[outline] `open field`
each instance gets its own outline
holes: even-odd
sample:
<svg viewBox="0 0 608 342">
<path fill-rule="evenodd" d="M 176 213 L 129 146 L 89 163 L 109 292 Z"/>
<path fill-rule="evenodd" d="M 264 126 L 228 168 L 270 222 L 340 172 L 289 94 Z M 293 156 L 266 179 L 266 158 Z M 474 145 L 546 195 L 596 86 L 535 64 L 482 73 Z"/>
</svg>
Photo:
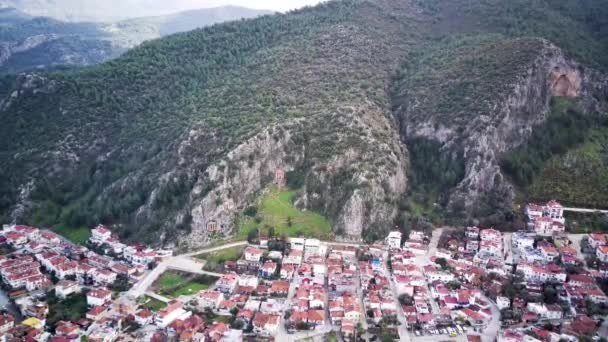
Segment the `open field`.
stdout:
<svg viewBox="0 0 608 342">
<path fill-rule="evenodd" d="M 84 245 L 90 236 L 90 229 L 86 227 L 81 227 L 75 228 L 62 225 L 56 225 L 51 228 L 51 230 L 61 235 L 74 243 Z"/>
<path fill-rule="evenodd" d="M 271 227 L 274 228 L 275 235 L 297 236 L 302 235 L 309 237 L 315 237 L 320 239 L 329 240 L 331 233 L 331 224 L 324 216 L 310 211 L 302 211 L 295 207 L 293 200 L 296 194 L 295 192 L 273 188 L 271 191 L 263 195 L 259 200 L 257 214 L 256 218 L 246 217 L 242 217 L 239 223 L 239 227 L 236 238 L 245 239 L 250 231 L 256 228 L 263 232 L 267 232 Z"/>
<path fill-rule="evenodd" d="M 171 271 L 165 271 L 153 285 L 155 292 L 163 296 L 174 298 L 185 295 L 193 295 L 202 290 L 206 289 L 218 279 L 212 276 L 192 275 L 183 272 Z"/>
<path fill-rule="evenodd" d="M 236 261 L 241 258 L 243 254 L 244 246 L 238 246 L 210 253 L 197 255 L 196 258 L 206 261 L 203 269 L 207 271 L 216 272 L 222 272 L 222 265 L 227 261 Z"/>
<path fill-rule="evenodd" d="M 213 262 L 218 264 L 227 261 L 236 261 L 242 256 L 244 248 L 243 246 L 238 246 L 219 251 L 195 256 L 200 259 L 205 260 L 208 262 Z"/>
</svg>

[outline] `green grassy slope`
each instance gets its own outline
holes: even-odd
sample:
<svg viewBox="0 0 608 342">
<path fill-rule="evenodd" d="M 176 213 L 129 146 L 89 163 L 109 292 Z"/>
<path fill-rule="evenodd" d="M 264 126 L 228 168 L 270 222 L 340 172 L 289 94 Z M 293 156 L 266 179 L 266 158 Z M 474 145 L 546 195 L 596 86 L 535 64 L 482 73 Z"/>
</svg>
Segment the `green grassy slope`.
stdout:
<svg viewBox="0 0 608 342">
<path fill-rule="evenodd" d="M 258 201 L 258 214 L 256 218 L 242 217 L 238 229 L 237 238 L 246 239 L 248 234 L 253 228 L 266 234 L 270 228 L 274 229 L 275 235 L 298 236 L 302 235 L 327 240 L 331 234 L 331 223 L 324 217 L 316 213 L 309 211 L 302 211 L 295 207 L 293 201 L 296 193 L 292 191 L 288 191 L 280 190 L 276 188 L 261 197 Z"/>
</svg>

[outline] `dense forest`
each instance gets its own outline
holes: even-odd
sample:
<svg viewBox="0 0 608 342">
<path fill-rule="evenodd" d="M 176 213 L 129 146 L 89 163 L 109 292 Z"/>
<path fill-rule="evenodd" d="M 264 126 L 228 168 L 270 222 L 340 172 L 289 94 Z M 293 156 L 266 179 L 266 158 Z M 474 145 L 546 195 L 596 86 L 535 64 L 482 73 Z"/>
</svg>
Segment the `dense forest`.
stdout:
<svg viewBox="0 0 608 342">
<path fill-rule="evenodd" d="M 464 175 L 464 150 L 409 136 L 395 111 L 414 100 L 418 105 L 407 120 L 453 123 L 462 139 L 476 117 L 492 108 L 509 90 L 507 80 L 521 73 L 547 39 L 565 50 L 566 54 L 600 71 L 608 68 L 607 0 L 579 0 L 566 3 L 550 0 L 417 0 L 410 2 L 391 0 L 338 0 L 293 12 L 216 25 L 144 43 L 112 61 L 78 70 L 61 70 L 39 73 L 40 80 L 32 82 L 24 75 L 0 79 L 0 163 L 0 220 L 6 222 L 17 216 L 32 224 L 86 226 L 101 222 L 116 225 L 125 236 L 142 236 L 153 241 L 162 234 L 166 240 L 189 232 L 191 217 L 175 213 L 194 204 L 191 188 L 206 181 L 204 170 L 265 128 L 278 124 L 288 127 L 275 133 L 276 142 L 282 134 L 291 136 L 294 150 L 304 149 L 304 159 L 288 177 L 289 185 L 308 194 L 308 205 L 335 220 L 356 189 L 368 191 L 374 178 L 394 162 L 385 146 L 400 143 L 392 140 L 391 128 L 376 123 L 388 118 L 397 122 L 409 153 L 409 194 L 403 194 L 417 205 L 448 204 L 450 193 Z M 528 148 L 519 148 L 506 158 L 503 166 L 518 184 L 529 185 L 553 154 L 562 152 L 582 142 L 581 138 L 594 121 L 576 110 L 573 117 L 557 114 L 549 130 L 560 138 L 570 129 L 578 130 L 571 140 L 550 141 L 553 145 L 544 150 L 547 137 L 535 130 Z M 331 164 L 337 155 L 351 155 L 350 166 Z M 331 179 L 320 177 L 321 165 L 335 167 Z M 184 144 L 194 132 L 201 132 L 195 144 Z M 200 196 L 212 190 L 215 184 L 206 184 Z M 413 206 L 400 209 L 415 212 Z"/>
<path fill-rule="evenodd" d="M 503 160 L 503 168 L 516 184 L 523 187 L 529 186 L 537 177 L 546 162 L 554 156 L 563 155 L 570 149 L 584 142 L 589 135 L 590 129 L 604 127 L 608 124 L 608 118 L 604 116 L 599 116 L 582 113 L 574 100 L 566 98 L 552 98 L 551 111 L 546 123 L 534 131 L 526 144 L 508 153 Z"/>
</svg>

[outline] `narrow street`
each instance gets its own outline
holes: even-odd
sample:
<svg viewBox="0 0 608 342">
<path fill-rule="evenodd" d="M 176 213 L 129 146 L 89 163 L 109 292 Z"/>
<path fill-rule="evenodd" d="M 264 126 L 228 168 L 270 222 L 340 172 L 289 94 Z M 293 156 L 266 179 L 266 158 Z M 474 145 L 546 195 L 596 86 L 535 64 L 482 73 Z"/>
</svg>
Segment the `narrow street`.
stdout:
<svg viewBox="0 0 608 342">
<path fill-rule="evenodd" d="M 408 330 L 408 326 L 407 321 L 400 303 L 398 298 L 398 294 L 394 280 L 392 275 L 387 268 L 385 262 L 385 270 L 389 276 L 390 282 L 390 289 L 393 294 L 396 306 L 397 306 L 397 318 L 399 322 L 399 328 L 398 326 L 400 341 L 405 342 L 410 342 L 411 340 Z"/>
<path fill-rule="evenodd" d="M 367 315 L 365 308 L 363 297 L 363 290 L 361 280 L 361 274 L 360 269 L 358 263 L 357 264 L 357 289 L 356 294 L 358 299 L 361 312 L 361 325 L 364 331 L 368 332 Z M 368 342 L 368 338 L 366 334 L 365 339 Z"/>
</svg>

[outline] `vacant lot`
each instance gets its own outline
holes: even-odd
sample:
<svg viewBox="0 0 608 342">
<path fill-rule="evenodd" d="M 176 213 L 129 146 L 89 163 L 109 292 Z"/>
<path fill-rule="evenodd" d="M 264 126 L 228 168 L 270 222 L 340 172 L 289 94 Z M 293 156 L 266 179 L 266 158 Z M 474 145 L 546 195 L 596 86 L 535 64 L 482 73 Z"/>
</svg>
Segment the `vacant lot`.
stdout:
<svg viewBox="0 0 608 342">
<path fill-rule="evenodd" d="M 161 301 L 151 297 L 147 296 L 143 296 L 138 299 L 138 302 L 141 307 L 156 312 L 166 307 L 168 305 L 167 304 Z"/>
<path fill-rule="evenodd" d="M 275 188 L 260 198 L 256 218 L 252 218 L 244 216 L 241 220 L 239 224 L 238 238 L 245 239 L 250 231 L 256 228 L 263 232 L 267 232 L 270 227 L 274 228 L 275 235 L 299 236 L 314 237 L 325 240 L 330 238 L 331 230 L 331 224 L 324 216 L 310 211 L 303 211 L 296 208 L 293 202 L 296 193 L 292 191 L 282 190 Z"/>
<path fill-rule="evenodd" d="M 56 233 L 61 235 L 74 243 L 84 245 L 90 236 L 90 229 L 86 227 L 73 228 L 62 225 L 56 225 L 51 229 Z"/>
<path fill-rule="evenodd" d="M 222 269 L 222 264 L 228 261 L 235 261 L 241 258 L 243 254 L 244 246 L 238 246 L 230 248 L 211 253 L 198 255 L 197 258 L 201 259 L 206 261 L 205 265 L 202 269 L 209 271 L 220 272 Z"/>
<path fill-rule="evenodd" d="M 155 283 L 153 287 L 158 294 L 171 298 L 176 298 L 185 295 L 193 295 L 202 290 L 206 289 L 218 279 L 216 277 L 201 275 L 195 275 L 182 272 L 172 271 L 167 271 L 161 275 L 161 276 Z"/>
</svg>

